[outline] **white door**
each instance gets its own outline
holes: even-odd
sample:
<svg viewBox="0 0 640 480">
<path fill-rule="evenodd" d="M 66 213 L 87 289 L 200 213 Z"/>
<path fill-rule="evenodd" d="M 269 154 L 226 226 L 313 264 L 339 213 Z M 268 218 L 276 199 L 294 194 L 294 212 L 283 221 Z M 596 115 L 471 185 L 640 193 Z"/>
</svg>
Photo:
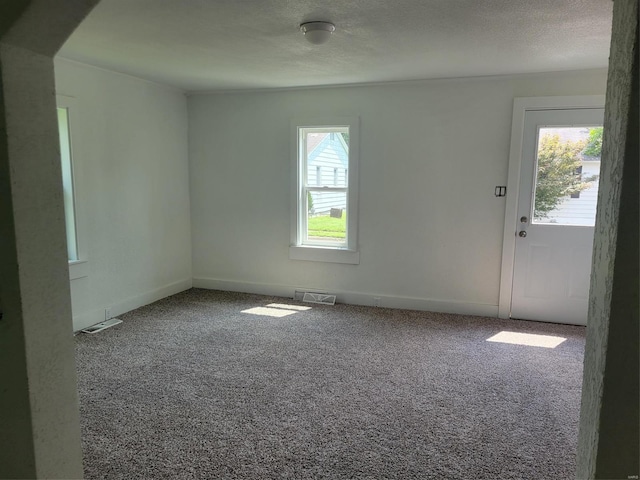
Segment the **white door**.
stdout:
<svg viewBox="0 0 640 480">
<path fill-rule="evenodd" d="M 603 109 L 586 107 L 585 109 L 529 111 L 525 112 L 519 195 L 517 211 L 517 224 L 511 306 L 511 318 L 546 321 L 550 322 L 586 325 L 600 158 L 599 153 L 602 135 Z"/>
</svg>

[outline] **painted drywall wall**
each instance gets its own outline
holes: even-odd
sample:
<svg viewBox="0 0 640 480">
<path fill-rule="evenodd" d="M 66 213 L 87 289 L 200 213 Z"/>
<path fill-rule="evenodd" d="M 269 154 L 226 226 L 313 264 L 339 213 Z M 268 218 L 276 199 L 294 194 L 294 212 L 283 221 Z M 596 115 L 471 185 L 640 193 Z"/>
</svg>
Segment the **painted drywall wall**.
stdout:
<svg viewBox="0 0 640 480">
<path fill-rule="evenodd" d="M 71 303 L 67 272 L 60 162 L 55 110 L 53 54 L 97 1 L 72 2 L 56 0 L 8 1 L 2 1 L 0 30 L 0 273 L 0 478 L 82 478 L 82 458 L 75 361 L 71 328 Z"/>
<path fill-rule="evenodd" d="M 595 230 L 582 394 L 577 463 L 577 479 L 625 479 L 638 477 L 640 465 L 638 452 L 640 448 L 639 415 L 639 257 L 639 146 L 638 53 L 639 45 L 638 22 L 638 2 L 634 0 L 619 0 L 614 6 L 609 75 L 607 87 L 600 187 Z"/>
<path fill-rule="evenodd" d="M 0 255 L 2 319 L 0 323 L 0 361 L 3 373 L 0 377 L 0 408 L 9 415 L 1 419 L 0 464 L 0 478 L 74 478 L 82 472 L 74 356 L 72 352 L 71 309 L 64 260 L 66 256 L 61 185 L 50 178 L 61 178 L 55 126 L 55 99 L 52 94 L 53 64 L 51 57 L 11 45 L 0 44 L 0 56 L 3 104 L 2 141 L 0 215 Z M 49 341 L 54 343 L 50 349 L 41 347 Z M 25 113 L 23 105 L 30 105 L 29 111 Z M 59 447 L 57 452 L 51 452 L 54 446 Z"/>
<path fill-rule="evenodd" d="M 605 70 L 563 73 L 334 88 L 244 93 L 197 94 L 189 97 L 189 142 L 194 286 L 286 295 L 292 295 L 295 288 L 325 290 L 339 293 L 338 300 L 352 303 L 373 304 L 376 295 L 379 305 L 490 315 L 497 315 L 505 200 L 494 196 L 495 185 L 506 185 L 513 97 L 604 94 L 606 81 Z M 336 116 L 360 116 L 359 235 L 360 265 L 348 265 L 290 260 L 288 255 L 291 200 L 290 120 L 295 117 Z"/>
<path fill-rule="evenodd" d="M 105 319 L 105 309 L 110 308 L 112 317 L 191 286 L 191 254 L 187 138 L 187 105 L 185 96 L 181 91 L 131 77 L 60 59 L 55 59 L 56 94 L 73 97 L 70 115 L 80 259 L 86 261 L 84 276 L 71 281 L 72 304 L 75 330 L 89 326 Z"/>
</svg>

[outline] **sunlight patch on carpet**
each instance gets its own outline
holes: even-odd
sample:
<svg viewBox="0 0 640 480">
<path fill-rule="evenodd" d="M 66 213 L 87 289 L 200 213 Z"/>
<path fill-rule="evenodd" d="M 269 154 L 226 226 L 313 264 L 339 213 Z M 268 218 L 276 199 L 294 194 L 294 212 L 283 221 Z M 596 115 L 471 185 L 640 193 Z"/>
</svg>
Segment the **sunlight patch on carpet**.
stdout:
<svg viewBox="0 0 640 480">
<path fill-rule="evenodd" d="M 284 317 L 292 314 L 299 313 L 296 311 L 276 308 L 260 307 L 255 307 L 249 309 L 243 310 L 242 313 L 247 313 L 257 315 L 261 315 L 275 317 Z"/>
<path fill-rule="evenodd" d="M 548 348 L 555 348 L 566 340 L 566 338 L 562 337 L 543 335 L 503 331 L 487 339 L 486 341 L 539 347 Z"/>
</svg>

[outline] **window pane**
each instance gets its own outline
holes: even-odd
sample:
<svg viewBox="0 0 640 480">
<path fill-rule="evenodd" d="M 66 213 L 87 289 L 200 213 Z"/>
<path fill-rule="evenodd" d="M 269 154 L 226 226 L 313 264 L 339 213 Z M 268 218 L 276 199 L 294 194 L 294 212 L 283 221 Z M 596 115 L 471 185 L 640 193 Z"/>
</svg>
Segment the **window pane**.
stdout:
<svg viewBox="0 0 640 480">
<path fill-rule="evenodd" d="M 532 219 L 534 224 L 578 225 L 593 226 L 595 222 L 600 166 L 600 152 L 602 144 L 602 126 L 574 127 L 540 128 L 537 152 L 537 167 Z"/>
<path fill-rule="evenodd" d="M 314 131 L 306 133 L 306 184 L 309 186 L 346 186 L 346 182 L 348 169 L 348 134 L 339 132 L 323 131 Z"/>
<path fill-rule="evenodd" d="M 68 111 L 66 108 L 57 108 L 60 144 L 64 203 L 66 231 L 67 238 L 68 256 L 69 261 L 78 260 L 77 249 L 76 230 L 74 206 L 73 179 L 73 175 L 71 158 L 70 139 Z"/>
<path fill-rule="evenodd" d="M 308 192 L 307 240 L 309 244 L 346 245 L 346 192 L 340 192 L 326 191 L 319 192 Z"/>
</svg>

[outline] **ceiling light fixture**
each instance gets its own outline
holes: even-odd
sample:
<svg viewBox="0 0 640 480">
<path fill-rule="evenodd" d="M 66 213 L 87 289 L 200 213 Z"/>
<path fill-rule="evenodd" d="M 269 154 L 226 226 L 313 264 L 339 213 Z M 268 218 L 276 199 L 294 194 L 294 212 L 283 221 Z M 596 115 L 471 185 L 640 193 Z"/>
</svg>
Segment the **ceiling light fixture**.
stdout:
<svg viewBox="0 0 640 480">
<path fill-rule="evenodd" d="M 314 21 L 312 22 L 307 22 L 300 25 L 300 31 L 304 34 L 306 39 L 312 44 L 317 45 L 326 43 L 329 39 L 331 35 L 335 30 L 335 25 L 331 23 L 322 21 Z"/>
</svg>

